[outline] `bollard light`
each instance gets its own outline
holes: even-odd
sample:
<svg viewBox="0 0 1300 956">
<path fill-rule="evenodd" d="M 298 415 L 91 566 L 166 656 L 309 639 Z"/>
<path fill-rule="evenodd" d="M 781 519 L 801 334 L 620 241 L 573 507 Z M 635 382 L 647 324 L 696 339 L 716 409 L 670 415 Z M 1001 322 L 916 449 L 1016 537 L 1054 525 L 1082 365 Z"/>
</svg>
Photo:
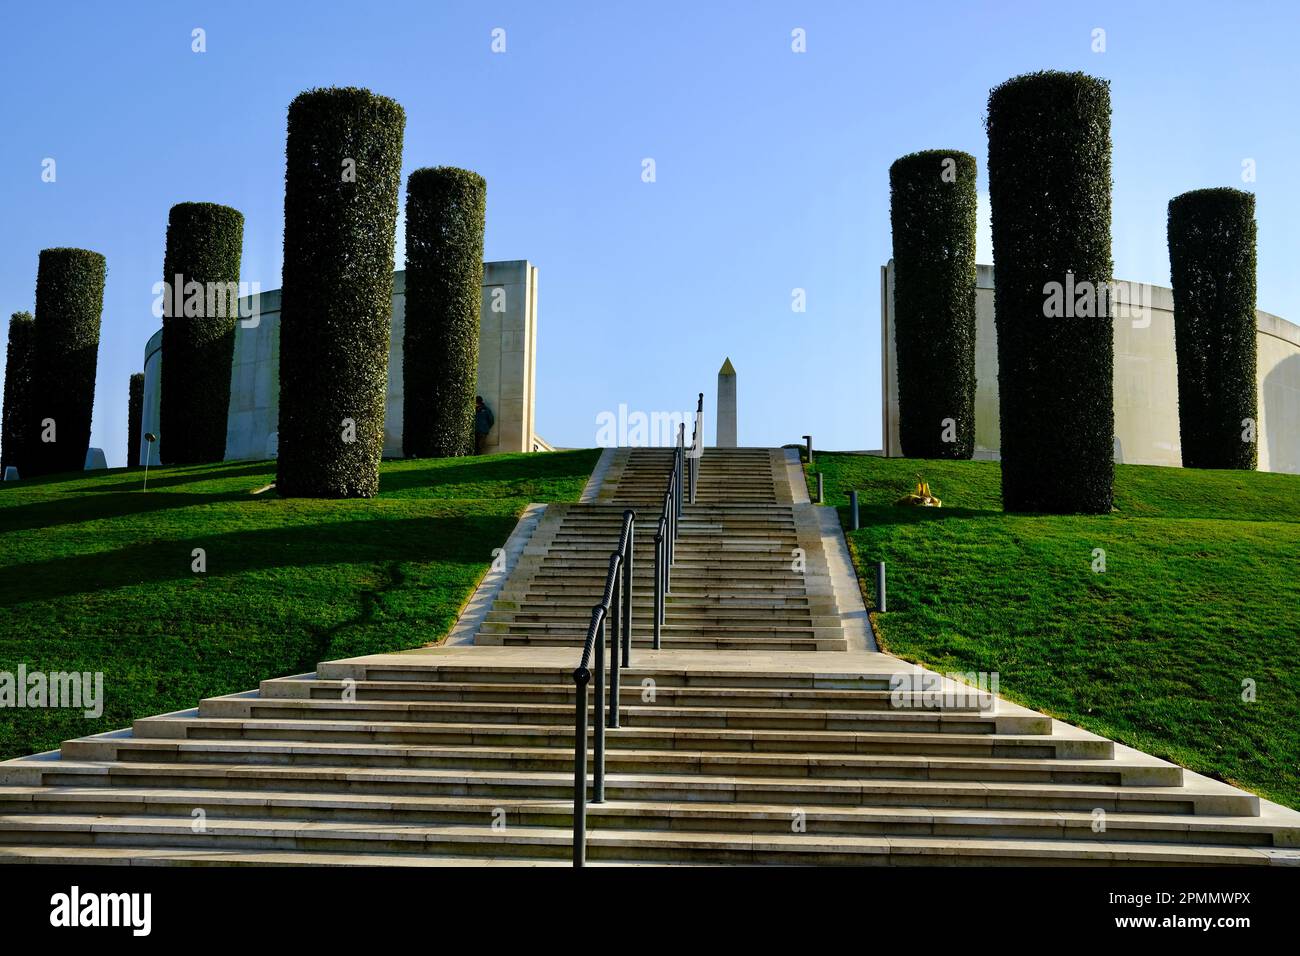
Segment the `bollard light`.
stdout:
<svg viewBox="0 0 1300 956">
<path fill-rule="evenodd" d="M 151 446 L 147 451 L 146 456 L 146 461 L 143 486 L 142 491 L 147 491 L 147 477 L 149 462 L 152 456 Z M 157 437 L 154 433 L 146 432 L 144 437 L 149 446 L 157 441 Z"/>
<path fill-rule="evenodd" d="M 881 613 L 885 613 L 887 608 L 886 595 L 886 574 L 884 561 L 878 561 L 876 567 L 877 612 Z"/>
<path fill-rule="evenodd" d="M 858 494 L 855 490 L 850 492 L 851 522 L 851 528 L 855 531 L 860 529 L 859 515 Z"/>
</svg>

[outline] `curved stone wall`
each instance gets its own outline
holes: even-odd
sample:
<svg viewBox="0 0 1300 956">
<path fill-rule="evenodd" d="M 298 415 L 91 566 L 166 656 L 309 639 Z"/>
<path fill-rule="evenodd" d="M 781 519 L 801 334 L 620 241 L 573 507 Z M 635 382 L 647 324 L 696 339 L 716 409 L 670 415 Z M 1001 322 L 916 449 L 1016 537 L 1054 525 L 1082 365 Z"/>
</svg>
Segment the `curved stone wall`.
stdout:
<svg viewBox="0 0 1300 956">
<path fill-rule="evenodd" d="M 1172 289 L 1145 284 L 1120 282 L 1115 327 L 1114 401 L 1117 462 L 1181 467 Z M 1262 310 L 1257 313 L 1257 379 L 1259 391 L 1258 470 L 1300 474 L 1300 327 Z M 976 410 L 976 458 L 999 458 L 999 394 L 992 266 L 977 266 Z M 893 325 L 893 260 L 882 267 L 882 363 L 883 445 L 886 456 L 901 456 L 898 432 L 898 402 Z"/>
</svg>

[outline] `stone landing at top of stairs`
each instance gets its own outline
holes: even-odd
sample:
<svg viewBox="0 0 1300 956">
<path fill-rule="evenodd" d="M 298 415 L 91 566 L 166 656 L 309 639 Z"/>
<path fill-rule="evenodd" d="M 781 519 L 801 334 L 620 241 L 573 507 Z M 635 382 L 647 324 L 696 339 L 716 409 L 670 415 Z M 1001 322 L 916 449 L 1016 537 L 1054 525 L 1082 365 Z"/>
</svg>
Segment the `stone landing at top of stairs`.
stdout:
<svg viewBox="0 0 1300 956">
<path fill-rule="evenodd" d="M 779 449 L 707 450 L 696 505 L 685 508 L 662 651 L 649 648 L 646 624 L 634 624 L 632 660 L 620 683 L 621 727 L 607 731 L 607 801 L 588 806 L 588 857 L 593 864 L 738 863 L 933 865 L 1300 865 L 1300 814 L 1003 700 L 973 697 L 960 685 L 868 648 L 861 600 L 834 514 L 809 504 L 798 467 Z M 192 710 L 137 720 L 131 729 L 66 742 L 61 751 L 0 763 L 0 861 L 212 865 L 567 865 L 572 851 L 573 670 L 587 614 L 597 598 L 624 506 L 638 509 L 638 528 L 652 528 L 670 462 L 665 451 L 610 451 L 583 504 L 531 509 L 512 538 L 509 567 L 476 596 L 462 623 L 478 642 L 321 663 L 315 673 L 263 681 L 257 690 L 204 700 Z M 648 607 L 649 532 L 637 535 L 634 594 L 639 608 Z"/>
</svg>

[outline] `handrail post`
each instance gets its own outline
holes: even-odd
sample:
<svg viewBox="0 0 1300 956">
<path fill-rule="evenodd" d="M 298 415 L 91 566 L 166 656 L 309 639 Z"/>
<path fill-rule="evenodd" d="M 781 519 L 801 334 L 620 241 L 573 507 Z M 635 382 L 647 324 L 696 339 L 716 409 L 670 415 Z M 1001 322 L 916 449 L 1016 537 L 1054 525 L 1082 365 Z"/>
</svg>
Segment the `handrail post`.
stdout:
<svg viewBox="0 0 1300 956">
<path fill-rule="evenodd" d="M 704 423 L 703 422 L 703 392 L 698 394 L 695 427 L 693 436 L 690 481 L 690 502 L 693 506 L 696 502 L 698 477 L 702 460 Z"/>
<path fill-rule="evenodd" d="M 679 513 L 676 509 L 676 498 L 680 495 L 681 481 L 680 471 L 675 469 L 673 479 L 673 493 L 675 497 L 673 506 L 669 518 L 669 532 L 667 540 L 668 554 L 667 566 L 671 569 L 675 556 L 675 550 Z M 668 589 L 667 578 L 666 580 L 666 592 Z"/>
<path fill-rule="evenodd" d="M 623 570 L 624 582 L 622 595 L 623 599 L 623 630 L 622 667 L 630 666 L 632 635 L 633 575 L 634 571 L 635 531 L 636 512 L 628 508 L 624 513 L 625 519 L 628 523 L 628 538 Z"/>
<path fill-rule="evenodd" d="M 671 572 L 674 556 L 674 540 L 676 532 L 676 523 L 671 511 L 670 504 L 670 513 L 667 519 L 667 530 L 665 541 L 664 586 L 664 592 L 665 596 L 671 592 Z"/>
<path fill-rule="evenodd" d="M 662 531 L 662 519 L 655 535 L 654 601 L 653 614 L 653 646 L 655 650 L 661 649 L 661 629 L 663 621 L 663 605 L 664 601 L 663 580 L 664 539 Z"/>
<path fill-rule="evenodd" d="M 685 457 L 684 452 L 684 421 L 679 424 L 676 465 L 679 478 L 677 492 L 676 511 L 679 518 L 682 511 L 684 489 L 682 485 L 681 479 Z"/>
<path fill-rule="evenodd" d="M 601 617 L 594 647 L 593 671 L 595 676 L 594 709 L 595 717 L 594 723 L 593 786 L 592 803 L 604 803 L 605 740 L 605 722 L 603 718 L 604 708 L 605 682 L 604 644 L 606 633 L 606 621 L 602 610 L 599 605 L 596 613 L 600 613 Z"/>
<path fill-rule="evenodd" d="M 576 710 L 575 723 L 574 804 L 574 828 L 573 864 L 576 868 L 584 866 L 586 861 L 586 812 L 587 706 L 587 687 L 590 680 L 590 673 L 585 667 L 579 667 L 574 672 Z"/>
<path fill-rule="evenodd" d="M 615 573 L 611 604 L 612 624 L 609 629 L 610 649 L 609 673 L 610 690 L 607 726 L 615 729 L 619 728 L 620 674 L 619 646 L 621 642 L 621 616 L 620 609 L 622 582 L 621 573 Z"/>
</svg>

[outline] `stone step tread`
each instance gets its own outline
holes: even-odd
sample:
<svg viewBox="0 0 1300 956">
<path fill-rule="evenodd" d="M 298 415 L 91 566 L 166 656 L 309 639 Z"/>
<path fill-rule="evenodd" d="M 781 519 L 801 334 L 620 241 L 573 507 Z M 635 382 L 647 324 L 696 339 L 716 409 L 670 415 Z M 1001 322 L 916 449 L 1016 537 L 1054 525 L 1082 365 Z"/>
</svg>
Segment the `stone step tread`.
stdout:
<svg viewBox="0 0 1300 956">
<path fill-rule="evenodd" d="M 848 747 L 887 744 L 947 745 L 997 748 L 1074 746 L 1080 738 L 1051 735 L 906 731 L 774 730 L 758 729 L 647 727 L 626 726 L 609 734 L 644 738 L 744 742 L 836 743 Z M 146 729 L 163 721 L 180 723 L 183 728 L 208 729 L 248 729 L 308 733 L 315 731 L 354 733 L 360 735 L 376 733 L 414 734 L 429 733 L 478 735 L 488 738 L 510 735 L 519 736 L 554 737 L 572 741 L 573 727 L 562 724 L 517 724 L 439 723 L 412 721 L 372 721 L 309 719 L 281 720 L 245 717 L 189 717 L 182 718 L 143 718 L 136 723 Z M 1095 738 L 1097 745 L 1110 745 L 1104 738 Z M 137 733 L 136 737 L 149 738 L 148 733 Z"/>
<path fill-rule="evenodd" d="M 743 698 L 759 701 L 805 699 L 841 701 L 848 700 L 883 701 L 891 699 L 895 692 L 887 689 L 869 688 L 785 688 L 709 686 L 692 684 L 686 686 L 656 685 L 655 695 L 670 697 L 690 696 Z M 365 680 L 316 679 L 294 683 L 307 687 L 343 691 L 346 687 L 358 690 L 397 690 L 417 692 L 451 691 L 456 690 L 471 693 L 484 692 L 553 693 L 563 690 L 574 693 L 572 679 L 546 683 L 512 682 Z M 644 691 L 639 681 L 628 682 L 624 679 L 623 692 L 639 697 Z M 263 681 L 263 688 L 275 688 L 279 681 Z M 626 679 L 630 672 L 625 668 L 622 673 Z"/>
<path fill-rule="evenodd" d="M 110 865 L 157 866 L 170 865 L 257 866 L 315 866 L 492 867 L 545 867 L 570 866 L 571 862 L 563 859 L 431 854 L 333 853 L 324 852 L 246 849 L 204 849 L 192 847 L 157 847 L 80 846 L 60 844 L 28 846 L 18 845 L 0 846 L 0 865 Z M 604 861 L 588 860 L 587 866 L 658 866 L 667 864 L 636 861 Z"/>
<path fill-rule="evenodd" d="M 846 836 L 803 833 L 744 833 L 673 830 L 609 829 L 593 828 L 587 832 L 587 848 L 786 853 L 861 856 L 893 855 L 988 856 L 1068 861 L 1185 862 L 1230 865 L 1269 865 L 1276 860 L 1300 859 L 1300 850 L 1265 852 L 1253 847 L 1218 845 L 1055 839 L 1016 839 L 976 836 Z M 390 843 L 499 844 L 506 853 L 528 847 L 564 848 L 573 845 L 570 827 L 515 826 L 497 829 L 487 825 L 367 824 L 335 821 L 240 818 L 208 821 L 206 835 L 282 839 L 304 838 L 384 841 Z M 195 836 L 190 816 L 176 818 L 123 816 L 107 820 L 101 816 L 35 815 L 27 816 L 0 816 L 0 830 L 10 832 L 33 831 L 68 833 Z"/>
<path fill-rule="evenodd" d="M 888 720 L 995 721 L 998 715 L 975 710 L 927 707 L 883 710 L 814 710 L 798 708 L 712 708 L 708 707 L 672 708 L 653 705 L 623 704 L 623 718 L 632 727 L 637 716 L 667 717 L 675 714 L 680 716 L 718 718 L 732 717 L 746 719 L 761 717 L 777 717 L 790 720 L 858 720 L 867 722 Z M 249 705 L 261 708 L 290 709 L 312 708 L 323 712 L 332 710 L 346 712 L 359 709 L 407 712 L 415 710 L 430 711 L 463 711 L 466 703 L 473 703 L 475 711 L 499 714 L 556 713 L 573 714 L 572 704 L 441 701 L 395 701 L 383 700 L 347 702 L 325 698 L 247 698 Z M 230 697 L 208 699 L 204 701 L 231 701 Z"/>
<path fill-rule="evenodd" d="M 664 634 L 663 641 L 671 649 L 729 649 L 739 652 L 765 650 L 847 650 L 847 639 L 838 637 L 760 637 L 731 635 L 699 636 Z M 581 647 L 586 633 L 523 633 L 506 630 L 502 631 L 481 631 L 477 636 L 486 639 L 476 642 L 482 644 L 505 644 L 511 646 L 566 646 Z M 643 649 L 651 647 L 654 643 L 649 635 L 636 635 L 632 646 Z"/>
<path fill-rule="evenodd" d="M 0 803 L 29 803 L 35 808 L 45 804 L 123 804 L 204 807 L 274 807 L 324 810 L 390 812 L 481 812 L 489 816 L 498 808 L 512 814 L 572 811 L 572 799 L 543 797 L 481 797 L 353 794 L 284 790 L 238 791 L 190 788 L 0 787 Z M 808 821 L 956 825 L 1002 825 L 1092 828 L 1096 818 L 1090 811 L 1048 809 L 825 805 L 801 803 L 798 808 Z M 701 819 L 721 817 L 737 821 L 791 819 L 792 805 L 695 801 L 612 800 L 587 806 L 588 817 L 659 817 Z M 1279 827 L 1256 817 L 1198 814 L 1167 814 L 1109 811 L 1105 818 L 1108 829 L 1159 829 L 1183 832 L 1214 832 L 1271 833 Z"/>
<path fill-rule="evenodd" d="M 824 671 L 794 671 L 753 667 L 719 667 L 714 661 L 702 666 L 642 665 L 635 660 L 621 672 L 626 677 L 706 681 L 710 679 L 767 679 L 789 681 L 792 688 L 806 687 L 811 682 L 822 682 L 823 686 L 831 686 L 826 682 L 840 682 L 852 680 L 889 682 L 900 675 L 931 676 L 930 672 L 901 663 L 897 670 L 833 669 L 833 660 Z M 433 674 L 495 673 L 556 676 L 571 682 L 572 667 L 538 663 L 500 662 L 485 657 L 481 664 L 451 663 L 438 660 L 436 656 L 398 652 L 390 654 L 323 662 L 316 671 L 273 679 L 278 680 L 309 680 L 324 668 L 346 665 L 359 665 L 381 671 L 400 670 Z"/>
<path fill-rule="evenodd" d="M 669 620 L 662 625 L 661 632 L 665 635 L 696 637 L 703 639 L 711 639 L 713 635 L 725 636 L 737 634 L 742 635 L 753 633 L 770 634 L 806 634 L 810 632 L 831 632 L 840 633 L 841 629 L 827 626 L 767 624 L 758 626 L 712 622 L 703 626 L 695 624 L 673 623 Z M 511 621 L 495 623 L 508 623 L 517 628 L 530 631 L 548 629 L 562 631 L 575 628 L 577 624 L 566 621 L 548 622 Z M 652 623 L 644 618 L 644 614 L 642 619 L 633 618 L 633 632 L 652 632 Z M 580 631 L 582 637 L 586 637 L 586 627 Z"/>
<path fill-rule="evenodd" d="M 653 680 L 658 687 L 690 688 L 705 687 L 723 690 L 731 688 L 789 690 L 831 689 L 880 690 L 889 688 L 890 675 L 833 675 L 813 677 L 801 683 L 794 675 L 769 674 L 760 671 L 716 674 L 666 671 L 637 667 L 635 657 L 632 666 L 622 668 L 623 682 Z M 572 685 L 572 666 L 547 666 L 532 668 L 505 667 L 427 668 L 385 663 L 357 668 L 366 676 L 352 679 L 370 681 L 379 685 L 390 683 L 409 683 L 432 687 L 463 682 L 496 684 L 508 688 L 516 683 L 530 684 Z M 322 663 L 325 675 L 315 673 L 264 680 L 262 686 L 302 683 L 318 680 L 342 682 L 343 676 L 328 676 L 334 673 L 332 662 Z M 724 681 L 752 681 L 783 683 L 720 683 Z M 845 688 L 847 682 L 856 685 Z"/>
<path fill-rule="evenodd" d="M 606 759 L 637 760 L 648 763 L 696 765 L 703 769 L 716 764 L 785 767 L 862 767 L 944 769 L 985 769 L 998 772 L 1019 771 L 1090 774 L 1109 774 L 1160 769 L 1179 770 L 1175 765 L 1104 757 L 1077 759 L 1025 757 L 1002 757 L 920 754 L 880 754 L 770 753 L 753 751 L 628 749 L 617 748 L 617 731 L 608 732 Z M 567 749 L 551 747 L 499 746 L 452 746 L 321 741 L 287 741 L 252 739 L 223 740 L 126 737 L 114 741 L 123 749 L 169 753 L 260 754 L 439 757 L 446 759 L 481 758 L 545 760 L 572 766 L 573 756 Z"/>
<path fill-rule="evenodd" d="M 1257 806 L 1245 815 L 1258 816 L 1257 800 L 1247 793 L 1232 793 L 1201 779 L 1177 787 L 1040 781 L 1000 781 L 869 778 L 860 779 L 654 773 L 636 772 L 607 772 L 606 788 L 671 790 L 718 795 L 737 791 L 853 795 L 919 795 L 936 799 L 948 795 L 963 796 L 1087 800 L 1098 806 L 1126 801 L 1157 802 L 1190 802 L 1199 797 L 1228 798 L 1236 804 Z M 89 782 L 106 776 L 146 778 L 156 776 L 247 781 L 260 792 L 264 780 L 293 781 L 325 780 L 364 783 L 452 784 L 469 786 L 572 787 L 572 771 L 517 771 L 447 768 L 363 767 L 225 763 L 125 762 L 64 759 L 40 761 L 41 772 L 83 777 Z"/>
</svg>

